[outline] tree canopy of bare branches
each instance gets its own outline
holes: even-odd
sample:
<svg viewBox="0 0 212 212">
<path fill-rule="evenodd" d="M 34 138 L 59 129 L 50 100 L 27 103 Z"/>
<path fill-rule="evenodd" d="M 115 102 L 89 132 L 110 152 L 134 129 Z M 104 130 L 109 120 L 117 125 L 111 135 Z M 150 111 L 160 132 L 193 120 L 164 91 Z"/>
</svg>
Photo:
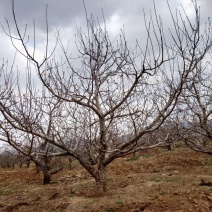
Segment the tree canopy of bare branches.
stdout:
<svg viewBox="0 0 212 212">
<path fill-rule="evenodd" d="M 182 104 L 178 107 L 182 110 L 179 114 L 182 123 L 181 125 L 181 136 L 185 141 L 187 145 L 196 151 L 198 151 L 212 155 L 212 112 L 212 86 L 211 82 L 212 78 L 211 71 L 211 62 L 201 63 L 196 67 L 196 72 L 197 76 L 195 76 L 195 80 L 187 84 L 187 89 L 183 92 L 182 97 Z M 209 59 L 211 54 L 208 54 Z"/>
<path fill-rule="evenodd" d="M 34 53 L 29 51 L 25 39 L 26 32 L 22 33 L 16 20 L 13 1 L 13 12 L 17 33 L 16 38 L 11 34 L 9 26 L 6 32 L 17 50 L 27 59 L 27 70 L 35 69 L 44 87 L 40 90 L 34 87 L 29 73 L 27 81 L 26 91 L 19 89 L 19 82 L 12 83 L 11 79 L 1 92 L 4 97 L 0 102 L 0 110 L 4 118 L 1 125 L 2 140 L 10 140 L 18 149 L 25 141 L 25 136 L 46 142 L 59 148 L 58 155 L 70 155 L 77 159 L 95 180 L 99 191 L 106 191 L 106 166 L 117 158 L 138 151 L 163 145 L 163 141 L 154 143 L 149 140 L 144 139 L 146 135 L 159 129 L 175 108 L 182 92 L 187 89 L 187 85 L 194 82 L 198 71 L 197 68 L 211 47 L 211 26 L 209 21 L 204 31 L 200 30 L 200 16 L 198 6 L 194 0 L 194 10 L 196 15 L 194 20 L 190 20 L 184 11 L 175 14 L 169 7 L 174 29 L 168 35 L 164 35 L 163 23 L 156 10 L 149 21 L 145 19 L 146 34 L 145 45 L 138 44 L 133 48 L 129 48 L 123 29 L 113 40 L 108 33 L 106 23 L 102 24 L 92 16 L 88 16 L 85 9 L 88 30 L 84 31 L 78 27 L 75 41 L 78 52 L 77 57 L 72 57 L 70 50 L 64 45 L 61 36 L 57 34 L 57 46 L 61 48 L 64 56 L 62 62 L 55 58 L 53 53 L 48 51 L 48 23 L 47 27 L 47 37 L 46 50 L 43 61 L 39 62 Z M 22 51 L 15 46 L 14 39 L 18 40 L 22 45 Z M 168 44 L 166 36 L 172 37 L 172 44 Z M 30 140 L 29 145 L 36 144 Z"/>
</svg>

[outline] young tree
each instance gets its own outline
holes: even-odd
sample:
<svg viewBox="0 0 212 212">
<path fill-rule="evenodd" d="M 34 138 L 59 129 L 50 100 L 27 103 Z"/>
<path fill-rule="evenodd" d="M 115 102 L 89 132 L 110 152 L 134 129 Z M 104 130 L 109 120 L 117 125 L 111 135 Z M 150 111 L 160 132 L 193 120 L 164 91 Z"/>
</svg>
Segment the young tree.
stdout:
<svg viewBox="0 0 212 212">
<path fill-rule="evenodd" d="M 202 33 L 200 29 L 200 19 L 199 10 L 194 0 L 194 8 L 196 16 L 193 22 L 186 14 L 178 13 L 175 17 L 170 9 L 174 30 L 170 34 L 174 45 L 167 44 L 164 34 L 162 21 L 155 11 L 154 15 L 148 23 L 145 19 L 146 33 L 146 44 L 142 47 L 138 42 L 134 49 L 129 48 L 123 31 L 112 41 L 107 31 L 106 24 L 102 24 L 86 14 L 87 26 L 86 34 L 78 27 L 76 43 L 78 51 L 77 63 L 73 63 L 76 59 L 72 59 L 67 48 L 62 44 L 62 38 L 58 35 L 58 44 L 63 51 L 65 63 L 57 63 L 56 58 L 52 58 L 52 54 L 48 54 L 48 30 L 47 34 L 47 45 L 44 59 L 41 63 L 36 59 L 35 54 L 28 51 L 27 46 L 16 21 L 13 3 L 13 11 L 18 37 L 14 38 L 9 30 L 9 38 L 19 40 L 23 46 L 24 52 L 17 48 L 28 60 L 28 65 L 34 66 L 43 84 L 51 94 L 53 99 L 62 103 L 62 109 L 57 115 L 59 121 L 55 120 L 51 135 L 38 128 L 34 128 L 34 122 L 26 123 L 21 122 L 16 112 L 12 113 L 4 103 L 0 102 L 0 110 L 11 126 L 33 136 L 39 137 L 63 150 L 63 154 L 67 154 L 76 158 L 91 175 L 95 178 L 98 191 L 103 192 L 107 191 L 106 180 L 106 166 L 117 158 L 141 150 L 155 147 L 161 145 L 161 141 L 154 144 L 143 139 L 146 135 L 159 129 L 175 108 L 179 98 L 187 83 L 194 80 L 193 73 L 198 65 L 205 57 L 211 46 L 211 38 L 210 33 L 211 27 L 209 22 L 207 27 Z"/>
</svg>

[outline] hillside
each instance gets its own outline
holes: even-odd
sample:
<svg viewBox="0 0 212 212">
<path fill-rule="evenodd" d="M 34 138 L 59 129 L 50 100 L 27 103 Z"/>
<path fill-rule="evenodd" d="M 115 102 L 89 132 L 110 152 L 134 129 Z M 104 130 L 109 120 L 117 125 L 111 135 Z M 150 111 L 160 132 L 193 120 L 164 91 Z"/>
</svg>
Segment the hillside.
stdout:
<svg viewBox="0 0 212 212">
<path fill-rule="evenodd" d="M 73 166 L 73 171 L 66 168 L 61 172 L 54 176 L 50 185 L 42 186 L 42 175 L 36 175 L 33 164 L 28 168 L 0 169 L 0 211 L 11 212 L 11 211 L 28 212 L 32 211 L 47 212 L 53 211 L 94 212 L 137 212 L 141 211 L 150 212 L 180 211 L 185 212 L 191 211 L 206 212 L 212 211 L 212 187 L 210 183 L 212 183 L 212 157 L 204 154 L 198 153 L 186 148 L 179 148 L 172 151 L 162 150 L 158 150 L 143 152 L 141 156 L 122 158 L 115 160 L 108 168 L 108 193 L 104 196 L 95 196 L 95 184 L 93 179 L 75 160 Z"/>
</svg>

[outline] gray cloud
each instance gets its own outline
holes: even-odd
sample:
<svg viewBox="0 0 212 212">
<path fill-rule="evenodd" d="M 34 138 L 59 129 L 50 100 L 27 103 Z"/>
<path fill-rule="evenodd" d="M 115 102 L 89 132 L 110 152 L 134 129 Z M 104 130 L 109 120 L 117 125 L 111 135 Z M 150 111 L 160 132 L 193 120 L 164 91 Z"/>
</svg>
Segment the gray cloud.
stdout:
<svg viewBox="0 0 212 212">
<path fill-rule="evenodd" d="M 56 28 L 60 28 L 61 33 L 63 37 L 63 41 L 73 39 L 74 29 L 76 24 L 85 30 L 85 13 L 83 5 L 83 0 L 26 0 L 15 0 L 15 10 L 16 16 L 20 29 L 23 30 L 26 23 L 28 26 L 28 33 L 32 33 L 33 24 L 33 17 L 36 22 L 36 39 L 38 46 L 45 42 L 46 20 L 45 22 L 46 5 L 48 5 L 48 22 L 51 35 L 55 32 Z M 143 17 L 143 12 L 144 10 L 148 21 L 149 17 L 149 10 L 153 11 L 153 1 L 147 0 L 85 0 L 86 8 L 89 15 L 92 13 L 95 17 L 99 17 L 100 21 L 102 21 L 102 12 L 101 8 L 103 8 L 105 18 L 109 33 L 116 35 L 123 26 L 125 30 L 127 39 L 130 45 L 134 45 L 136 37 L 140 41 L 144 40 L 145 28 Z M 161 15 L 163 22 L 165 34 L 169 33 L 168 28 L 172 28 L 172 23 L 166 0 L 155 0 L 157 13 Z M 4 18 L 8 19 L 11 27 L 14 33 L 14 23 L 12 19 L 11 0 L 0 0 L 0 21 L 5 26 Z M 197 0 L 201 7 L 201 15 L 204 23 L 208 16 L 211 16 L 212 0 Z M 173 10 L 180 9 L 180 3 L 184 6 L 189 15 L 192 10 L 191 0 L 169 0 L 170 5 Z M 11 47 L 7 48 L 10 42 L 1 40 L 0 45 L 5 51 L 0 51 L 0 59 L 9 55 L 11 51 L 9 50 Z M 0 29 L 0 36 L 6 40 L 6 38 L 2 29 Z"/>
<path fill-rule="evenodd" d="M 83 5 L 83 0 L 41 0 L 15 0 L 15 6 L 16 16 L 18 21 L 21 26 L 26 23 L 31 24 L 33 17 L 36 21 L 36 26 L 41 29 L 45 31 L 45 15 L 46 5 L 48 5 L 48 21 L 51 28 L 59 27 L 63 28 L 73 24 L 73 23 L 82 21 L 85 17 Z M 138 20 L 142 17 L 142 11 L 144 10 L 147 12 L 154 7 L 152 1 L 146 0 L 107 0 L 85 0 L 85 2 L 88 13 L 93 13 L 97 17 L 101 17 L 101 8 L 103 8 L 106 20 L 110 18 L 114 13 L 118 13 L 121 15 L 121 19 L 131 23 L 131 25 L 134 25 L 137 16 Z M 11 1 L 7 0 L 1 0 L 0 11 L 0 20 L 2 21 L 4 17 L 5 17 L 12 21 L 11 5 Z M 212 5 L 212 1 L 208 0 L 198 0 L 201 6 L 202 14 L 210 16 L 210 9 Z M 166 4 L 166 0 L 160 0 L 155 2 L 158 13 L 165 16 L 167 13 L 168 9 Z M 185 6 L 191 0 L 169 0 L 170 4 L 173 8 L 181 6 L 180 5 L 182 1 Z"/>
</svg>

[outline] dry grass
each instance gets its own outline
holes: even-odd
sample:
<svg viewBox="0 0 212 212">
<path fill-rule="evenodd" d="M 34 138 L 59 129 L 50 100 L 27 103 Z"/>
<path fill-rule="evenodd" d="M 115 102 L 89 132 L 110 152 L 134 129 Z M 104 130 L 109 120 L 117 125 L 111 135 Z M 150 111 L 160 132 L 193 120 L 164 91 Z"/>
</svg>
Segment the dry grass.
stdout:
<svg viewBox="0 0 212 212">
<path fill-rule="evenodd" d="M 212 183 L 212 168 L 211 157 L 203 154 L 197 153 L 187 149 L 180 148 L 174 151 L 158 150 L 160 151 L 150 151 L 140 156 L 117 159 L 108 168 L 108 193 L 101 197 L 95 196 L 95 183 L 91 176 L 75 161 L 73 170 L 66 169 L 54 176 L 51 184 L 42 186 L 42 175 L 35 175 L 34 165 L 29 168 L 0 170 L 0 211 L 14 211 L 28 212 L 32 211 L 47 212 L 54 211 L 93 212 L 134 211 L 156 212 L 167 211 L 203 211 L 212 211 L 212 186 L 200 186 L 201 178 Z"/>
</svg>

